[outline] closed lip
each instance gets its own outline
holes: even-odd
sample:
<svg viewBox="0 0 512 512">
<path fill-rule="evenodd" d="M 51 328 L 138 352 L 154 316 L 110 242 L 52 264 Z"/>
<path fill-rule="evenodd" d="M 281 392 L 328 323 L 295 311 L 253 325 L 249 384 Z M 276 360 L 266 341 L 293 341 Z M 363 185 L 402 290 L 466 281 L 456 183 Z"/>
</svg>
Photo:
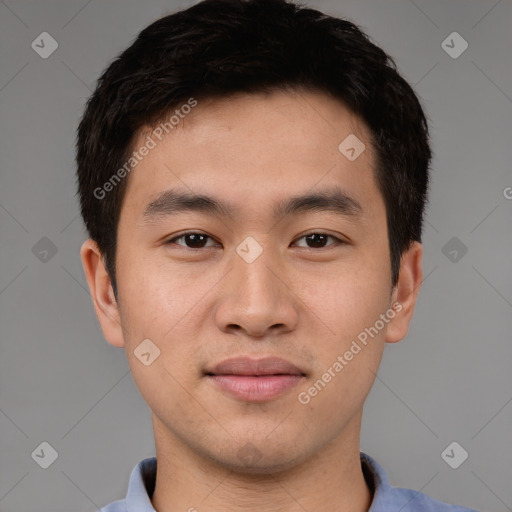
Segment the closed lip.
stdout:
<svg viewBox="0 0 512 512">
<path fill-rule="evenodd" d="M 254 376 L 277 375 L 292 375 L 307 376 L 299 367 L 284 359 L 276 357 L 268 357 L 256 359 L 246 356 L 244 357 L 237 357 L 224 360 L 208 369 L 204 370 L 206 375 L 231 375 Z"/>
</svg>

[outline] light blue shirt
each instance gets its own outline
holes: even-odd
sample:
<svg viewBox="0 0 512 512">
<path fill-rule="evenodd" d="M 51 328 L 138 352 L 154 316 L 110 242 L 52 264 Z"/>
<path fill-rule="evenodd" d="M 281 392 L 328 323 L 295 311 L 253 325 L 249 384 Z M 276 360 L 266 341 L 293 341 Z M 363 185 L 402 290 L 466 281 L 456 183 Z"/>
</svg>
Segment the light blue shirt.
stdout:
<svg viewBox="0 0 512 512">
<path fill-rule="evenodd" d="M 435 500 L 418 491 L 394 487 L 389 482 L 383 468 L 373 459 L 365 453 L 360 452 L 362 467 L 369 486 L 374 490 L 374 497 L 368 512 L 476 512 L 475 510 L 445 503 Z M 126 498 L 112 503 L 102 508 L 99 512 L 155 512 L 150 500 L 154 490 L 156 476 L 157 458 L 153 457 L 143 460 L 135 466 L 131 474 Z"/>
</svg>

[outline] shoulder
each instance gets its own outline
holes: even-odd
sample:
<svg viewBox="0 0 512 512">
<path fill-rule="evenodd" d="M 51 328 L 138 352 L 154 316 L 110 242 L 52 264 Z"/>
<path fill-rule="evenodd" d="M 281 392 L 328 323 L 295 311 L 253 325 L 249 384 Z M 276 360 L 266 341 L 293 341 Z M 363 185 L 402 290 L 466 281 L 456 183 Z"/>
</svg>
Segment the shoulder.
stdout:
<svg viewBox="0 0 512 512">
<path fill-rule="evenodd" d="M 421 492 L 410 489 L 393 487 L 388 491 L 389 499 L 389 503 L 402 512 L 476 512 L 478 511 L 461 506 L 447 503 L 436 500 Z M 390 511 L 395 509 L 388 508 Z M 386 507 L 383 511 L 388 510 Z"/>
<path fill-rule="evenodd" d="M 126 500 L 122 499 L 124 500 L 119 500 L 111 503 L 98 510 L 98 512 L 127 512 L 126 504 Z"/>
<path fill-rule="evenodd" d="M 372 503 L 368 512 L 474 512 L 478 511 L 460 506 L 446 503 L 436 500 L 421 492 L 410 489 L 401 488 L 392 486 L 389 481 L 383 467 L 378 464 L 376 460 L 364 453 L 360 452 L 362 467 L 366 479 L 374 494 Z"/>
<path fill-rule="evenodd" d="M 152 506 L 150 497 L 153 493 L 155 485 L 156 475 L 157 461 L 156 457 L 149 457 L 136 464 L 131 473 L 127 493 L 125 498 L 121 500 L 115 501 L 101 508 L 98 512 L 127 512 L 128 510 L 142 512 L 155 512 Z"/>
</svg>

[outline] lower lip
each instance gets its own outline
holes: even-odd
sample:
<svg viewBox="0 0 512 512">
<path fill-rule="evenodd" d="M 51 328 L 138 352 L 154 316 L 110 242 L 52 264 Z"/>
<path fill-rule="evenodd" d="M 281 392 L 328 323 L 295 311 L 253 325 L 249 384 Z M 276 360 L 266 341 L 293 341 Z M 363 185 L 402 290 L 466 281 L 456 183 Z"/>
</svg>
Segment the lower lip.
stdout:
<svg viewBox="0 0 512 512">
<path fill-rule="evenodd" d="M 269 400 L 296 386 L 304 377 L 300 375 L 277 375 L 257 376 L 235 375 L 209 375 L 209 379 L 226 392 L 235 397 L 246 401 L 257 402 L 261 402 Z"/>
</svg>

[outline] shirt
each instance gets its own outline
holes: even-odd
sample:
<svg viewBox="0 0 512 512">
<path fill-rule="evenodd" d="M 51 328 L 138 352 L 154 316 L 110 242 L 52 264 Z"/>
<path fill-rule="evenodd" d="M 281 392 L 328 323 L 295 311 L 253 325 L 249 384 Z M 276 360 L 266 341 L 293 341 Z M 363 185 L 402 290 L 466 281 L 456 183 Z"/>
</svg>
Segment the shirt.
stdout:
<svg viewBox="0 0 512 512">
<path fill-rule="evenodd" d="M 391 486 L 384 470 L 375 460 L 361 451 L 360 456 L 363 473 L 373 495 L 373 499 L 368 512 L 478 512 L 474 510 L 460 506 L 440 502 L 418 491 Z M 112 503 L 102 508 L 98 512 L 155 512 L 150 500 L 154 491 L 156 476 L 157 460 L 155 456 L 143 460 L 135 466 L 131 474 L 126 498 Z"/>
</svg>

